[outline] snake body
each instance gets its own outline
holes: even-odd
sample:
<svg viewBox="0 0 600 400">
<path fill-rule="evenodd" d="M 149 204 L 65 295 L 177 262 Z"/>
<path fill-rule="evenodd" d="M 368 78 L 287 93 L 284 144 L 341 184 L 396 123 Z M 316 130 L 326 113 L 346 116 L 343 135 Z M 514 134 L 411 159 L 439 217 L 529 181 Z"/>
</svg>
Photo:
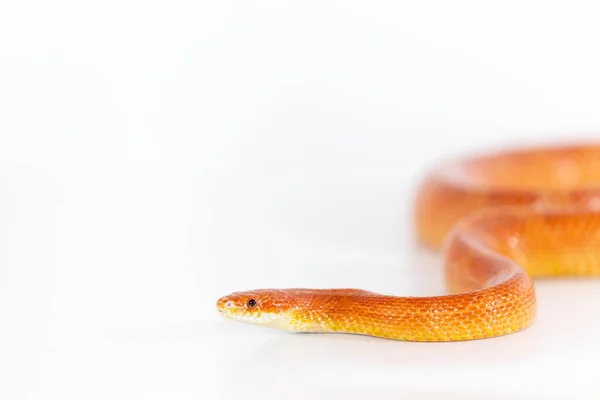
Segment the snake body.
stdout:
<svg viewBox="0 0 600 400">
<path fill-rule="evenodd" d="M 217 308 L 224 317 L 295 332 L 317 332 L 350 333 L 407 341 L 457 341 L 495 337 L 519 331 L 529 326 L 535 318 L 537 305 L 533 277 L 546 276 L 600 276 L 600 145 L 571 145 L 507 151 L 454 161 L 440 165 L 427 175 L 416 196 L 415 207 L 415 228 L 418 238 L 429 247 L 443 251 L 443 261 L 449 295 L 427 297 L 406 297 L 385 295 L 358 289 L 267 289 L 236 292 L 218 299 Z"/>
</svg>

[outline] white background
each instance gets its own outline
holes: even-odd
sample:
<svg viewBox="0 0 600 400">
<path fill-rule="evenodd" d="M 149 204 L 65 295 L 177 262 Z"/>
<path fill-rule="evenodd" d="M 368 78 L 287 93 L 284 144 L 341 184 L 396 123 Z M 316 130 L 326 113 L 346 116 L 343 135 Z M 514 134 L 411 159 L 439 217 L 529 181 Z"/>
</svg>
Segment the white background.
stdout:
<svg viewBox="0 0 600 400">
<path fill-rule="evenodd" d="M 507 146 L 597 137 L 600 125 L 600 10 L 594 2 L 504 1 L 500 2 L 220 1 L 44 1 L 0 1 L 0 399 L 268 399 L 507 398 L 598 398 L 600 284 L 597 280 L 538 282 L 539 317 L 532 329 L 502 338 L 468 343 L 416 344 L 340 335 L 291 335 L 220 319 L 213 308 L 217 297 L 237 290 L 272 287 L 355 287 L 403 295 L 443 293 L 438 256 L 417 249 L 411 231 L 411 202 L 416 186 L 429 166 L 445 157 Z"/>
</svg>

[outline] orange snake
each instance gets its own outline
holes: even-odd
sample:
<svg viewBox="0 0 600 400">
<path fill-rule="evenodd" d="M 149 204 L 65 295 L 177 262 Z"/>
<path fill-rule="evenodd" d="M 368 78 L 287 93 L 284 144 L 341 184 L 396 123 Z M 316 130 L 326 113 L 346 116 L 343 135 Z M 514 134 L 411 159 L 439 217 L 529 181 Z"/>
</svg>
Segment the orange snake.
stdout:
<svg viewBox="0 0 600 400">
<path fill-rule="evenodd" d="M 217 309 L 223 316 L 237 320 L 295 332 L 327 332 L 359 334 L 406 341 L 455 341 L 495 337 L 522 330 L 531 324 L 536 314 L 536 297 L 532 276 L 591 276 L 600 274 L 600 145 L 572 145 L 513 150 L 450 162 L 435 169 L 427 176 L 417 195 L 415 205 L 415 224 L 417 234 L 421 241 L 430 247 L 443 250 L 445 276 L 450 295 L 427 297 L 401 297 L 384 295 L 357 289 L 267 289 L 233 293 L 218 300 Z"/>
</svg>

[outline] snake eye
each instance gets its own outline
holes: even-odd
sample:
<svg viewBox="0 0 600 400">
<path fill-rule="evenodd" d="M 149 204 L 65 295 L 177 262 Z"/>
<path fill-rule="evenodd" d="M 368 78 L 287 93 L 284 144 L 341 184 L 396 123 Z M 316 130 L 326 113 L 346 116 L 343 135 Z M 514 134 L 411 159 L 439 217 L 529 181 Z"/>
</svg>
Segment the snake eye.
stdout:
<svg viewBox="0 0 600 400">
<path fill-rule="evenodd" d="M 256 307 L 257 303 L 255 299 L 250 299 L 249 301 L 248 299 L 247 305 L 249 308 L 253 308 Z"/>
</svg>

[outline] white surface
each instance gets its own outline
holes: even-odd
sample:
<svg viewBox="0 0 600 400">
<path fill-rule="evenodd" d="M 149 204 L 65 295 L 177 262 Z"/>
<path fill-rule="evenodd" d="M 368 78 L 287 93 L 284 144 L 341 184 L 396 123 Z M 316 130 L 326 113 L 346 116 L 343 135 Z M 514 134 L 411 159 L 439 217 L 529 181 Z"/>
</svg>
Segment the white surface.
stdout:
<svg viewBox="0 0 600 400">
<path fill-rule="evenodd" d="M 433 294 L 443 291 L 436 256 L 417 252 L 411 236 L 409 201 L 426 168 L 441 158 L 477 150 L 580 137 L 593 138 L 599 130 L 600 11 L 593 2 L 417 2 L 216 2 L 158 1 L 5 1 L 0 3 L 0 387 L 1 399 L 255 399 L 418 398 L 443 394 L 447 398 L 598 398 L 600 281 L 539 282 L 539 318 L 530 330 L 500 339 L 454 344 L 411 344 L 351 336 L 291 335 L 221 320 L 213 309 L 216 297 L 235 290 L 264 287 L 355 287 L 401 294 Z"/>
</svg>

